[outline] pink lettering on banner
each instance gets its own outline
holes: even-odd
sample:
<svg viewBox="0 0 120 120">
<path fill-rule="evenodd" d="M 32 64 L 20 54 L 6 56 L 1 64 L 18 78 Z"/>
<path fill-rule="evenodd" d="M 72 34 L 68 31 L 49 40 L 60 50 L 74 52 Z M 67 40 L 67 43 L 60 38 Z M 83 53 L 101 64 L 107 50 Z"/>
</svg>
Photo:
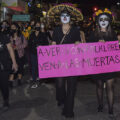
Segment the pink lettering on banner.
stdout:
<svg viewBox="0 0 120 120">
<path fill-rule="evenodd" d="M 42 46 L 37 47 L 38 61 L 39 77 L 42 78 L 57 77 L 76 76 L 82 75 L 97 74 L 111 72 L 120 71 L 120 50 L 119 46 L 118 41 L 112 41 L 114 42 L 110 42 L 102 43 L 103 42 L 95 43 L 82 43 L 78 45 L 71 44 L 61 45 Z"/>
</svg>

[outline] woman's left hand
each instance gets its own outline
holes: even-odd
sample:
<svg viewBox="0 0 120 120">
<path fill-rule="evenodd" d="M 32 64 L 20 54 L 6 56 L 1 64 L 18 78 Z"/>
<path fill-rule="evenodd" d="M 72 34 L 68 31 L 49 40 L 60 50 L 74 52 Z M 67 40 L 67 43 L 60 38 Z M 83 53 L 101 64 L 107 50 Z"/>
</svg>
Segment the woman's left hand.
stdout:
<svg viewBox="0 0 120 120">
<path fill-rule="evenodd" d="M 99 40 L 99 42 L 105 42 L 105 40 Z"/>
<path fill-rule="evenodd" d="M 80 41 L 76 41 L 75 44 L 76 45 L 80 44 L 81 42 Z"/>
</svg>

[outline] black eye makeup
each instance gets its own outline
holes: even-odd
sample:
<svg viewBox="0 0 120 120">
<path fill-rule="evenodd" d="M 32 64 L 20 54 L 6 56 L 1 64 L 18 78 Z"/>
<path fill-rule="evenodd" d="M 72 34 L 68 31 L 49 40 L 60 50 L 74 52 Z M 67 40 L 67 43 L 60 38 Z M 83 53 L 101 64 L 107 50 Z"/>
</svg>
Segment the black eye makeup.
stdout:
<svg viewBox="0 0 120 120">
<path fill-rule="evenodd" d="M 100 18 L 99 21 L 109 21 L 109 18 Z"/>
<path fill-rule="evenodd" d="M 68 15 L 63 15 L 65 14 L 61 15 L 61 17 L 70 17 L 70 15 L 66 14 Z"/>
</svg>

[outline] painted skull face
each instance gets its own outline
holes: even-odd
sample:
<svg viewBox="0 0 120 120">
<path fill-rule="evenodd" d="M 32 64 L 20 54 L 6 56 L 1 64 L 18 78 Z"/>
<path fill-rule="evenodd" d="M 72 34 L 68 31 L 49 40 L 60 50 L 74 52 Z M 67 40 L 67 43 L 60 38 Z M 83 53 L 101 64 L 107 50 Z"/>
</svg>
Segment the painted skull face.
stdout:
<svg viewBox="0 0 120 120">
<path fill-rule="evenodd" d="M 62 23 L 65 24 L 69 23 L 70 21 L 70 15 L 66 13 L 62 13 L 60 17 Z"/>
<path fill-rule="evenodd" d="M 101 28 L 107 28 L 107 27 L 109 24 L 109 18 L 105 15 L 101 15 L 99 18 L 99 24 Z"/>
</svg>

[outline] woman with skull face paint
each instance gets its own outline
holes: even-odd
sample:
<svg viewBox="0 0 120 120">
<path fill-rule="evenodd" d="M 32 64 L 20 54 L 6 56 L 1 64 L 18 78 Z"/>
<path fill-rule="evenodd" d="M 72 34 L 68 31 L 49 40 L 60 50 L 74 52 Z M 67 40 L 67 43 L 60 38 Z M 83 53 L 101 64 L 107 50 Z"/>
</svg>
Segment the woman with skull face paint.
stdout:
<svg viewBox="0 0 120 120">
<path fill-rule="evenodd" d="M 95 19 L 97 23 L 97 27 L 96 30 L 91 33 L 89 37 L 89 42 L 102 42 L 111 41 L 115 41 L 117 40 L 117 36 L 113 30 L 111 28 L 110 24 L 112 21 L 112 13 L 107 9 L 103 10 L 100 10 L 95 13 Z M 113 96 L 114 96 L 113 90 L 114 88 L 113 84 L 114 84 L 115 73 L 106 73 L 104 74 L 94 75 L 94 77 L 96 80 L 96 89 L 98 101 L 98 112 L 102 112 L 103 110 L 103 91 L 104 81 L 106 84 L 106 90 L 107 94 L 108 102 L 109 113 L 110 117 L 113 117 L 113 106 L 114 100 Z"/>
<path fill-rule="evenodd" d="M 61 25 L 59 26 L 54 29 L 52 38 L 53 42 L 52 43 L 53 45 L 58 44 L 77 44 L 81 42 L 80 33 L 79 29 L 76 27 L 70 24 L 71 20 L 71 18 L 73 14 L 70 14 L 69 10 L 66 8 L 71 6 L 64 4 L 60 4 L 59 7 L 63 7 L 63 11 L 60 11 L 60 17 Z M 74 100 L 76 88 L 77 78 L 75 77 L 65 77 L 60 78 L 56 78 L 56 95 L 57 105 L 59 106 L 63 106 L 62 116 L 63 115 L 65 117 L 69 119 L 74 117 L 74 110 L 73 112 L 74 106 Z M 82 21 L 82 17 L 83 17 L 80 11 L 76 11 L 81 14 L 80 15 L 79 17 L 81 18 Z M 73 7 L 70 9 L 74 9 Z M 49 10 L 52 11 L 52 10 L 53 9 Z M 48 13 L 50 14 L 49 11 Z"/>
</svg>

